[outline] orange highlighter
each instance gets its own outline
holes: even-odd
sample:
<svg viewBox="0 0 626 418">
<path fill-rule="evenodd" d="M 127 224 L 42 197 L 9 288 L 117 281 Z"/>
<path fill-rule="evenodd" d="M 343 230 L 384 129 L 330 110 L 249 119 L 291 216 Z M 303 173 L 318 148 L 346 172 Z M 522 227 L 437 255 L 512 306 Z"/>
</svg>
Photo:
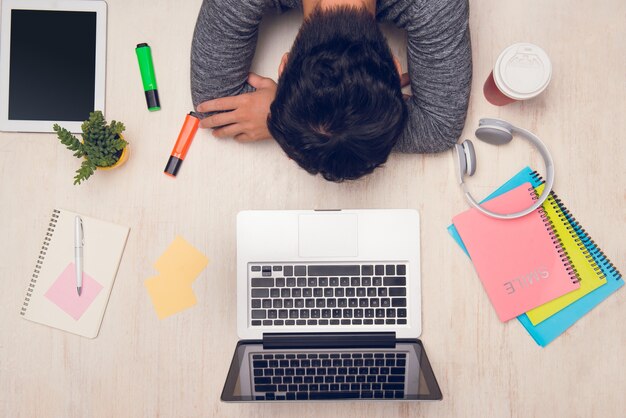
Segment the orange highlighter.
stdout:
<svg viewBox="0 0 626 418">
<path fill-rule="evenodd" d="M 190 112 L 186 117 L 170 157 L 164 170 L 164 174 L 174 177 L 176 176 L 198 129 L 200 120 Z"/>
</svg>

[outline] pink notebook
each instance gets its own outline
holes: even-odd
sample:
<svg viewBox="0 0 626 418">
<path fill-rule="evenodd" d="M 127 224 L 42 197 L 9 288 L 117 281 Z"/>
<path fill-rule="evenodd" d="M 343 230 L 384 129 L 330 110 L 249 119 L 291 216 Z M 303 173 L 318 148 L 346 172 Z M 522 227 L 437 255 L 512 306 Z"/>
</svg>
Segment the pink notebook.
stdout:
<svg viewBox="0 0 626 418">
<path fill-rule="evenodd" d="M 538 209 L 525 217 L 512 220 L 501 220 L 489 217 L 472 208 L 454 217 L 453 222 L 464 242 L 485 289 L 501 321 L 507 321 L 549 301 L 579 288 L 578 280 L 552 231 L 549 222 Z M 512 213 L 530 206 L 536 198 L 530 183 L 525 184 L 485 203 L 484 207 L 498 213 Z"/>
</svg>

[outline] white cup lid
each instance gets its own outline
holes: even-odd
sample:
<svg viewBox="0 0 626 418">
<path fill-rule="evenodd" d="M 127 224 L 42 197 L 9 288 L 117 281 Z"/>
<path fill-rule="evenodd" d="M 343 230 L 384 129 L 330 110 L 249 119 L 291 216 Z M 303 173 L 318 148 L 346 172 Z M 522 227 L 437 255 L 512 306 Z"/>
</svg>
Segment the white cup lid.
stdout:
<svg viewBox="0 0 626 418">
<path fill-rule="evenodd" d="M 536 45 L 528 43 L 517 43 L 506 48 L 499 56 L 494 67 L 493 74 L 495 83 L 501 92 L 507 96 L 516 100 L 522 100 L 529 99 L 538 95 L 546 88 L 550 81 L 552 72 L 552 66 L 549 58 L 545 51 Z"/>
</svg>

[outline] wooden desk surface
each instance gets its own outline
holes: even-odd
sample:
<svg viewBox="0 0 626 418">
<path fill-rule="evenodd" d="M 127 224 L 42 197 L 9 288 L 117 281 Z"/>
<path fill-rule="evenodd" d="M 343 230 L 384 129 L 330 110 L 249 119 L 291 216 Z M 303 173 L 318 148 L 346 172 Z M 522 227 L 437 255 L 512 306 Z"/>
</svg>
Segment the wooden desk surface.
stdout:
<svg viewBox="0 0 626 418">
<path fill-rule="evenodd" d="M 435 155 L 392 155 L 386 167 L 359 181 L 335 185 L 307 174 L 286 157 L 274 142 L 246 144 L 214 139 L 208 131 L 199 132 L 177 180 L 161 174 L 191 101 L 189 91 L 189 48 L 200 1 L 108 0 L 108 44 L 106 117 L 124 121 L 133 154 L 121 170 L 98 173 L 83 186 L 71 185 L 78 162 L 51 134 L 0 133 L 0 281 L 0 415 L 8 417 L 131 417 L 146 416 L 293 417 L 341 416 L 402 417 L 428 416 L 517 417 L 618 417 L 626 411 L 626 328 L 623 324 L 626 293 L 621 289 L 546 348 L 538 347 L 517 321 L 500 324 L 470 263 L 445 231 L 453 215 L 467 208 L 455 180 L 452 152 Z M 422 338 L 445 397 L 436 403 L 335 403 L 286 405 L 221 404 L 219 397 L 237 339 L 235 317 L 235 214 L 242 209 L 308 209 L 313 208 L 417 208 L 422 214 Z M 617 266 L 626 269 L 626 192 L 625 111 L 626 3 L 619 0 L 598 2 L 490 1 L 472 1 L 471 19 L 474 65 L 473 92 L 464 136 L 471 137 L 480 117 L 501 117 L 536 132 L 551 148 L 557 169 L 555 189 Z M 24 321 L 18 314 L 51 208 L 62 207 L 132 227 L 100 333 L 93 341 Z M 532 41 L 546 48 L 554 64 L 553 79 L 545 94 L 532 101 L 496 108 L 485 101 L 481 88 L 500 50 L 517 41 Z M 178 233 L 209 256 L 210 264 L 193 286 L 199 300 L 195 307 L 160 322 L 141 282 L 155 273 L 152 264 Z M 476 195 L 483 196 L 527 164 L 541 168 L 541 158 L 523 141 L 499 148 L 478 143 L 479 169 L 470 184 Z M 254 68 L 275 78 L 278 60 L 298 28 L 298 14 L 266 20 Z M 139 41 L 152 45 L 163 110 L 153 113 L 147 112 L 134 50 Z M 393 49 L 402 53 L 401 32 L 391 31 Z"/>
</svg>

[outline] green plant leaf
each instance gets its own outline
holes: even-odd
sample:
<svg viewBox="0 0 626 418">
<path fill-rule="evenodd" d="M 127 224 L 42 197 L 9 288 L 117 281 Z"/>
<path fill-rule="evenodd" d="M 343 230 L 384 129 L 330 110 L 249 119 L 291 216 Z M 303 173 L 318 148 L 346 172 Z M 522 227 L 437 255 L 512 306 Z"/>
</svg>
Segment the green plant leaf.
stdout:
<svg viewBox="0 0 626 418">
<path fill-rule="evenodd" d="M 74 151 L 74 156 L 79 157 L 79 158 L 85 155 L 85 152 L 81 143 L 77 138 L 66 129 L 61 127 L 57 124 L 53 124 L 53 129 L 56 133 L 61 143 L 67 147 L 70 151 Z"/>
<path fill-rule="evenodd" d="M 89 160 L 84 160 L 79 168 L 76 172 L 74 179 L 74 185 L 79 184 L 83 181 L 87 180 L 94 173 L 97 168 L 93 162 Z"/>
</svg>

